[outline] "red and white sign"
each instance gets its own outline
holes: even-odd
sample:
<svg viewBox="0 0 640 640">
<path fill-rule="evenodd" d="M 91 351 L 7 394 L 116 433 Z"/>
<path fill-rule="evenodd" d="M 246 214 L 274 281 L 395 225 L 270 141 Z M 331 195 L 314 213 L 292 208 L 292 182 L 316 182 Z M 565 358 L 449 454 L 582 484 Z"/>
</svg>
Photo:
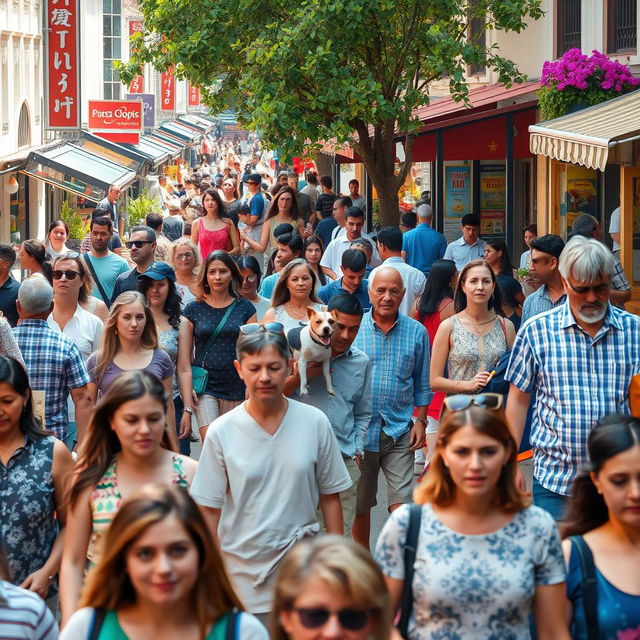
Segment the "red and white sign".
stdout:
<svg viewBox="0 0 640 640">
<path fill-rule="evenodd" d="M 196 107 L 200 105 L 200 89 L 191 85 L 192 84 L 188 83 L 188 106 L 192 107 Z"/>
<path fill-rule="evenodd" d="M 88 128 L 94 133 L 106 139 L 116 142 L 125 142 L 138 145 L 143 125 L 143 115 L 144 111 L 142 102 L 138 100 L 125 101 L 119 100 L 89 100 Z"/>
<path fill-rule="evenodd" d="M 45 92 L 46 108 L 46 130 L 72 130 L 79 129 L 81 124 L 80 95 L 79 26 L 80 22 L 79 7 L 79 0 L 46 0 L 46 22 L 44 31 L 48 34 L 46 41 L 46 63 L 47 67 Z"/>
<path fill-rule="evenodd" d="M 142 74 L 134 77 L 129 87 L 129 93 L 139 94 L 144 93 L 144 80 Z M 130 39 L 137 34 L 142 33 L 144 24 L 142 20 L 129 20 L 129 37 Z M 135 47 L 131 47 L 131 52 L 135 53 Z"/>
<path fill-rule="evenodd" d="M 168 71 L 161 73 L 161 111 L 175 111 L 175 77 L 173 74 L 173 69 L 169 69 Z"/>
</svg>

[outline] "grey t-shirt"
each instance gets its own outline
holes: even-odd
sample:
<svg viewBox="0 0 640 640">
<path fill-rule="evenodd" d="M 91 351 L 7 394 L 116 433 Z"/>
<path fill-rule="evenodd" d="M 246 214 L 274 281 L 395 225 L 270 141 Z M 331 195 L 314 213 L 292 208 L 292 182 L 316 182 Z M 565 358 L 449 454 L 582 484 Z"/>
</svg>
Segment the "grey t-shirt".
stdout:
<svg viewBox="0 0 640 640">
<path fill-rule="evenodd" d="M 349 488 L 352 484 L 331 426 L 325 415 L 314 407 L 289 399 L 286 413 L 276 432 L 271 436 L 248 414 L 244 403 L 214 421 L 208 431 L 190 492 L 198 504 L 222 510 L 218 533 L 226 567 L 241 600 L 251 613 L 270 612 L 274 574 L 281 559 L 299 539 L 319 533 L 320 527 L 315 517 L 320 495 L 338 493 Z"/>
</svg>

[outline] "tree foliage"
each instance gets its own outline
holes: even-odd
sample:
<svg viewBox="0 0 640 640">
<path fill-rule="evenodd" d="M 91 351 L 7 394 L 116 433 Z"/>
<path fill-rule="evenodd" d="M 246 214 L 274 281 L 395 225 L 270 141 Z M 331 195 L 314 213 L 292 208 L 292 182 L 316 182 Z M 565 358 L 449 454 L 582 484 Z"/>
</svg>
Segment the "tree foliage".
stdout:
<svg viewBox="0 0 640 640">
<path fill-rule="evenodd" d="M 524 80 L 513 62 L 499 55 L 497 47 L 484 48 L 468 38 L 470 19 L 486 15 L 486 29 L 521 32 L 529 19 L 541 18 L 540 0 L 299 0 L 140 0 L 146 31 L 138 37 L 133 60 L 119 68 L 122 81 L 129 82 L 144 62 L 152 62 L 158 70 L 173 66 L 177 73 L 202 89 L 206 103 L 215 111 L 234 107 L 244 125 L 260 130 L 265 142 L 285 152 L 299 154 L 321 139 L 349 142 L 361 157 L 378 192 L 398 192 L 411 162 L 410 141 L 407 134 L 405 163 L 395 168 L 394 135 L 414 133 L 420 124 L 413 114 L 415 108 L 429 103 L 429 83 L 448 76 L 452 96 L 463 102 L 467 97 L 466 66 L 481 63 L 496 71 L 500 81 L 507 85 Z"/>
</svg>

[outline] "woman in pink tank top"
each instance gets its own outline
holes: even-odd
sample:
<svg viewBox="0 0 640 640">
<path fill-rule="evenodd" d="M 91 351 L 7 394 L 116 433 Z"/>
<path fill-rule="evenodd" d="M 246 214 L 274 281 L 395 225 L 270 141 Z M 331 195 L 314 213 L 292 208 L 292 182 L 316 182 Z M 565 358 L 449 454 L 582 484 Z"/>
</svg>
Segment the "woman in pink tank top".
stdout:
<svg viewBox="0 0 640 640">
<path fill-rule="evenodd" d="M 231 255 L 239 254 L 239 243 L 236 229 L 231 218 L 221 218 L 220 214 L 224 211 L 224 206 L 220 197 L 215 189 L 207 189 L 202 196 L 202 204 L 205 210 L 205 215 L 195 221 L 192 228 L 192 241 L 199 247 L 203 260 L 214 250 L 228 250 Z"/>
</svg>

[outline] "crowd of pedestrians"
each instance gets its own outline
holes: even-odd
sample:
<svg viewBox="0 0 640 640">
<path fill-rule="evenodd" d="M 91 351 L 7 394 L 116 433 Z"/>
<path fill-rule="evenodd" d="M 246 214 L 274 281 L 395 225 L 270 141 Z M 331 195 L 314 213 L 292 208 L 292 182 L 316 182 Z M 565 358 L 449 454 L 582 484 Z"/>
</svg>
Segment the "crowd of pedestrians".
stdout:
<svg viewBox="0 0 640 640">
<path fill-rule="evenodd" d="M 432 209 L 425 200 L 396 227 L 365 231 L 366 202 L 355 179 L 346 194 L 335 193 L 330 177 L 281 169 L 272 175 L 261 157 L 259 141 L 251 138 L 244 167 L 234 143 L 208 140 L 192 170 L 181 162 L 176 181 L 162 175 L 151 192 L 157 208 L 129 232 L 116 186 L 96 208 L 77 252 L 63 220 L 51 222 L 46 238 L 0 249 L 0 637 L 74 640 L 225 639 L 468 640 L 632 640 L 640 637 L 640 420 L 630 415 L 629 389 L 640 372 L 640 319 L 624 310 L 630 290 L 618 259 L 602 241 L 596 219 L 579 216 L 569 241 L 526 227 L 525 277 L 517 275 L 505 241 L 480 239 L 478 215 L 461 218 L 461 238 L 450 243 L 432 227 Z M 384 501 L 390 514 L 379 536 L 372 536 L 372 508 Z M 328 332 L 317 334 L 311 319 L 319 315 Z M 21 283 L 12 277 L 18 257 L 24 274 Z M 330 360 L 328 389 L 320 354 Z"/>
</svg>

